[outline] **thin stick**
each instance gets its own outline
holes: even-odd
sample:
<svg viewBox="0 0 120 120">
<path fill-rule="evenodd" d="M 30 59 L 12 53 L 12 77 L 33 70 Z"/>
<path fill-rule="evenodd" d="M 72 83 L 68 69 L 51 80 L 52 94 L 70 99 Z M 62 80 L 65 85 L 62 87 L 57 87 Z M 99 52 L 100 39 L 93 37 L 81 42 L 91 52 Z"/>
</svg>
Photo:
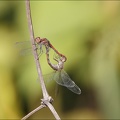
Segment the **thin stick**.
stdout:
<svg viewBox="0 0 120 120">
<path fill-rule="evenodd" d="M 24 117 L 20 120 L 25 120 L 33 114 L 38 111 L 44 107 L 47 107 L 45 105 L 41 105 L 35 109 L 28 114 Z"/>
<path fill-rule="evenodd" d="M 28 0 L 26 0 L 26 11 L 28 22 L 29 29 L 31 42 L 32 44 L 32 49 L 34 56 L 36 64 L 38 75 L 40 82 L 42 90 L 43 96 L 43 98 L 47 99 L 49 96 L 46 89 L 42 74 L 42 72 L 39 60 L 38 61 L 38 57 L 36 49 L 37 49 L 35 44 L 34 37 L 34 33 L 33 29 L 31 16 L 30 5 L 30 1 Z"/>
<path fill-rule="evenodd" d="M 44 103 L 47 105 L 53 114 L 55 116 L 56 120 L 60 120 L 60 118 L 52 105 L 53 104 L 51 104 L 48 102 Z"/>
<path fill-rule="evenodd" d="M 34 109 L 34 110 L 24 117 L 21 119 L 24 120 L 26 119 L 36 112 L 42 108 L 48 106 L 51 111 L 56 119 L 56 120 L 60 120 L 60 118 L 54 108 L 51 103 L 53 102 L 53 100 L 49 95 L 46 89 L 42 74 L 42 72 L 39 60 L 38 59 L 38 55 L 36 49 L 36 47 L 34 39 L 34 34 L 32 22 L 31 16 L 30 5 L 30 1 L 28 0 L 26 0 L 26 11 L 28 22 L 29 29 L 31 42 L 32 44 L 32 49 L 36 64 L 36 66 L 40 82 L 40 83 L 42 90 L 43 95 L 43 99 L 40 100 L 42 100 L 41 104 L 38 108 Z"/>
</svg>

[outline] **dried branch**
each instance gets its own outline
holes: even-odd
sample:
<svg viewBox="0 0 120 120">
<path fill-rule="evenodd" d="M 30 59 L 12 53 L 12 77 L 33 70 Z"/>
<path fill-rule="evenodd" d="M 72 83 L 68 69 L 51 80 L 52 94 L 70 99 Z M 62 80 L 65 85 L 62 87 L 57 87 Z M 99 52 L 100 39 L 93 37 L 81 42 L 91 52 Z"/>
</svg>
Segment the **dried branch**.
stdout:
<svg viewBox="0 0 120 120">
<path fill-rule="evenodd" d="M 24 117 L 20 120 L 25 120 L 33 114 L 43 108 L 47 106 L 44 105 L 41 105 L 35 109 L 28 114 Z"/>
<path fill-rule="evenodd" d="M 40 68 L 40 63 L 38 58 L 37 51 L 35 50 L 37 50 L 34 39 L 34 34 L 32 22 L 30 8 L 30 1 L 28 0 L 26 0 L 26 11 L 28 22 L 29 30 L 30 34 L 30 38 L 32 45 L 32 49 L 36 64 L 38 74 L 40 82 L 42 89 L 43 96 L 44 98 L 48 98 L 49 96 L 46 89 L 43 78 L 42 73 L 41 66 Z"/>
<path fill-rule="evenodd" d="M 33 27 L 32 22 L 31 16 L 30 5 L 30 0 L 26 0 L 26 11 L 28 22 L 29 30 L 30 34 L 30 38 L 32 45 L 32 49 L 35 60 L 37 70 L 40 82 L 40 83 L 42 90 L 43 95 L 43 99 L 40 100 L 42 100 L 41 105 L 28 114 L 24 117 L 21 119 L 24 120 L 26 119 L 36 112 L 44 107 L 48 106 L 51 111 L 56 119 L 56 120 L 60 120 L 60 118 L 54 108 L 51 103 L 53 102 L 53 99 L 49 95 L 46 89 L 42 74 L 42 72 L 40 64 L 38 57 L 37 51 L 35 50 L 37 50 L 36 45 L 34 39 L 35 38 L 34 35 Z"/>
</svg>

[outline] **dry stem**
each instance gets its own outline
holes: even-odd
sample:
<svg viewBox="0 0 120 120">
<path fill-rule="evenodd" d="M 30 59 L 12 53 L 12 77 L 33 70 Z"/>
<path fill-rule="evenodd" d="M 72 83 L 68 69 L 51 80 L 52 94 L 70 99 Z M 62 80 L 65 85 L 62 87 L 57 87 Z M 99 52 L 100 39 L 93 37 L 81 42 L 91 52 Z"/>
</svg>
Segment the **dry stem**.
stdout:
<svg viewBox="0 0 120 120">
<path fill-rule="evenodd" d="M 40 82 L 40 83 L 42 90 L 43 95 L 43 99 L 40 100 L 42 100 L 41 105 L 28 114 L 24 117 L 21 119 L 24 120 L 26 119 L 36 112 L 44 107 L 48 106 L 51 111 L 56 119 L 56 120 L 60 120 L 60 118 L 54 108 L 51 103 L 53 102 L 53 99 L 49 95 L 46 89 L 42 74 L 42 72 L 39 60 L 38 59 L 38 55 L 36 49 L 37 49 L 35 44 L 34 37 L 35 39 L 34 34 L 32 22 L 31 16 L 30 5 L 30 0 L 26 0 L 26 11 L 28 22 L 29 30 L 30 34 L 30 38 L 32 45 L 32 49 L 35 60 L 37 70 Z"/>
</svg>

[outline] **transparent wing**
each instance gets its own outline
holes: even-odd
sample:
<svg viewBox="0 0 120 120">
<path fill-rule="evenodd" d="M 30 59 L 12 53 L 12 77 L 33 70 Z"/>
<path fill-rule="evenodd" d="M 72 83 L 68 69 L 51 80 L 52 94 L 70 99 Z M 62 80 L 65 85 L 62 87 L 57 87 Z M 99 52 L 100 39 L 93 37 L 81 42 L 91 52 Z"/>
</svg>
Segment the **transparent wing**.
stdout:
<svg viewBox="0 0 120 120">
<path fill-rule="evenodd" d="M 28 55 L 32 54 L 32 48 L 30 42 L 31 41 L 24 41 L 22 42 L 17 42 L 15 43 L 15 47 L 19 52 L 20 55 L 25 56 L 23 55 Z"/>
<path fill-rule="evenodd" d="M 56 71 L 54 75 L 54 80 L 60 85 L 67 87 L 71 87 L 75 86 L 75 84 L 71 79 L 67 73 L 63 70 L 59 71 Z"/>
<path fill-rule="evenodd" d="M 61 71 L 56 71 L 53 77 L 54 80 L 60 85 L 65 86 L 64 82 L 62 80 L 61 75 Z"/>
<path fill-rule="evenodd" d="M 75 84 L 69 76 L 63 69 L 61 72 L 61 76 L 62 80 L 64 83 L 66 87 L 73 87 Z"/>
<path fill-rule="evenodd" d="M 75 83 L 75 86 L 73 87 L 67 87 L 68 89 L 77 94 L 81 94 L 81 90 Z"/>
<path fill-rule="evenodd" d="M 53 77 L 55 74 L 55 72 L 54 72 L 47 74 L 43 75 L 43 76 L 46 86 L 49 84 L 51 84 L 51 81 L 53 81 Z M 55 87 L 55 97 L 56 97 L 59 91 L 58 84 L 56 84 Z"/>
<path fill-rule="evenodd" d="M 15 46 L 20 52 L 19 51 L 20 55 L 24 56 L 25 55 L 31 55 L 32 53 L 32 47 L 30 41 L 25 41 L 21 42 L 17 42 L 16 41 Z M 38 44 L 36 44 L 36 46 L 39 57 L 44 53 L 45 53 L 45 49 L 44 45 Z"/>
<path fill-rule="evenodd" d="M 68 74 L 63 70 L 59 71 L 56 71 L 54 75 L 54 79 L 58 84 L 66 87 L 73 92 L 77 94 L 81 94 L 81 90 L 80 89 L 74 82 L 75 81 L 72 81 Z"/>
<path fill-rule="evenodd" d="M 21 42 L 17 42 L 15 43 L 15 47 L 21 49 L 31 48 L 31 46 L 30 41 L 25 41 Z"/>
<path fill-rule="evenodd" d="M 75 84 L 64 70 L 59 71 L 53 72 L 52 73 L 44 75 L 43 78 L 44 76 L 44 80 L 48 82 L 49 81 L 54 80 L 60 85 L 66 87 L 73 92 L 77 94 L 81 94 L 81 89 Z"/>
<path fill-rule="evenodd" d="M 54 72 L 47 74 L 43 75 L 44 82 L 45 80 L 46 82 L 47 83 L 48 83 L 52 81 L 53 79 L 53 75 L 54 77 L 55 72 Z"/>
</svg>

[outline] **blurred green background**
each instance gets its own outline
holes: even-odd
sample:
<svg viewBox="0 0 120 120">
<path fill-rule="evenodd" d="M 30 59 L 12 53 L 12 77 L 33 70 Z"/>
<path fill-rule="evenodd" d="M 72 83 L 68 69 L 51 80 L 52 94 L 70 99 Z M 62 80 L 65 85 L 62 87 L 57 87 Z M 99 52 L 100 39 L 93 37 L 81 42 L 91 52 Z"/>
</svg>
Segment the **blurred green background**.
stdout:
<svg viewBox="0 0 120 120">
<path fill-rule="evenodd" d="M 101 118 L 116 119 L 120 119 L 120 51 L 120 2 L 118 1 L 75 1 L 31 1 L 31 10 L 35 36 L 45 37 L 51 41 L 51 42 L 59 52 L 64 54 L 67 58 L 67 62 L 65 64 L 65 70 L 69 75 L 82 90 L 82 94 L 78 95 L 73 93 L 66 88 L 60 86 L 56 88 L 55 81 L 47 83 L 47 89 L 49 93 L 54 99 L 53 105 L 61 118 L 86 119 L 97 119 Z M 26 15 L 25 2 L 23 1 L 18 1 L 14 2 L 8 1 L 0 1 L 0 119 L 13 119 L 21 118 L 34 109 L 40 105 L 40 100 L 42 97 L 40 85 L 36 78 L 38 78 L 34 59 L 32 55 L 20 56 L 18 51 L 15 46 L 15 42 L 18 42 L 30 40 Z M 52 114 L 48 108 L 44 108 L 33 115 L 29 118 L 40 118 L 38 119 L 54 118 Z M 41 55 L 40 60 L 43 74 L 49 73 L 53 70 L 47 65 L 45 55 Z M 55 94 L 56 89 L 58 89 L 57 96 Z"/>
</svg>

